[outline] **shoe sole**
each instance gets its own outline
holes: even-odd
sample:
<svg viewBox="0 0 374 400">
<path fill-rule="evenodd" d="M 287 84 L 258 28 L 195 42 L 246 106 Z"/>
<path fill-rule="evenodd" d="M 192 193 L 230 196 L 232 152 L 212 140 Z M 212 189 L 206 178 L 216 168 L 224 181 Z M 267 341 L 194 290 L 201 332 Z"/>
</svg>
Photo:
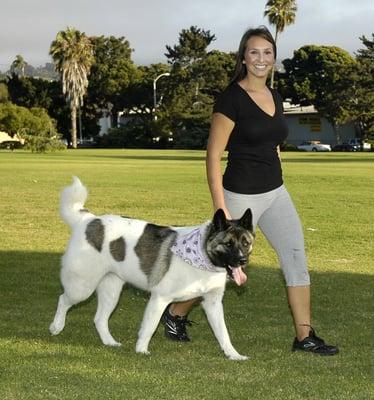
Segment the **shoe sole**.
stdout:
<svg viewBox="0 0 374 400">
<path fill-rule="evenodd" d="M 297 349 L 292 349 L 292 352 L 298 352 L 311 353 L 315 355 L 326 356 L 331 356 L 335 355 L 339 353 L 339 350 L 335 351 L 337 352 L 327 353 L 319 353 L 311 350 Z"/>
</svg>

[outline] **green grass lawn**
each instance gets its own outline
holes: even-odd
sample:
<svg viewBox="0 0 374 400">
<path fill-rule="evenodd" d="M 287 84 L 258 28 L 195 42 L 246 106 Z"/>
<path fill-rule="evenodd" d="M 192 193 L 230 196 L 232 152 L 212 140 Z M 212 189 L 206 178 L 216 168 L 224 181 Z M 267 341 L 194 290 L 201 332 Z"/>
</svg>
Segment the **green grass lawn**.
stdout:
<svg viewBox="0 0 374 400">
<path fill-rule="evenodd" d="M 283 153 L 283 167 L 286 185 L 294 200 L 303 222 L 312 282 L 313 323 L 318 333 L 333 344 L 338 344 L 342 352 L 337 356 L 328 358 L 289 352 L 294 335 L 283 282 L 275 255 L 260 233 L 257 237 L 245 289 L 228 285 L 224 300 L 227 324 L 233 343 L 240 353 L 250 355 L 250 361 L 234 362 L 225 360 L 200 307 L 195 308 L 189 317 L 197 322 L 188 330 L 193 341 L 184 345 L 165 340 L 160 326 L 150 344 L 151 357 L 137 355 L 134 351 L 137 333 L 148 295 L 129 287 L 124 289 L 120 302 L 110 321 L 112 335 L 124 345 L 120 348 L 106 348 L 101 343 L 92 324 L 97 301 L 95 297 L 69 311 L 65 331 L 53 338 L 47 329 L 53 318 L 58 296 L 61 292 L 59 280 L 59 263 L 70 232 L 58 216 L 59 193 L 71 180 L 72 175 L 78 175 L 91 192 L 86 207 L 96 213 L 116 213 L 164 224 L 199 224 L 211 217 L 211 203 L 205 177 L 204 151 L 86 150 L 69 150 L 59 153 L 37 155 L 21 151 L 0 151 L 0 399 L 12 400 L 39 399 L 200 399 L 316 399 L 374 399 L 373 353 L 374 195 L 374 153 Z"/>
</svg>

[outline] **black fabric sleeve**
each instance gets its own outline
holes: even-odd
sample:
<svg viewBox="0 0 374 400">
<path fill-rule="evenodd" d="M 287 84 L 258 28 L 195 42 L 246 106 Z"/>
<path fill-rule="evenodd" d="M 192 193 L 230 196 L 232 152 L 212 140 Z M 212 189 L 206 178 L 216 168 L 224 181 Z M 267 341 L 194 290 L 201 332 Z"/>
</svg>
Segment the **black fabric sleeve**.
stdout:
<svg viewBox="0 0 374 400">
<path fill-rule="evenodd" d="M 226 116 L 234 122 L 237 120 L 237 109 L 235 100 L 235 96 L 231 89 L 232 88 L 227 88 L 226 90 L 219 95 L 214 105 L 213 109 L 213 113 L 220 113 Z"/>
</svg>

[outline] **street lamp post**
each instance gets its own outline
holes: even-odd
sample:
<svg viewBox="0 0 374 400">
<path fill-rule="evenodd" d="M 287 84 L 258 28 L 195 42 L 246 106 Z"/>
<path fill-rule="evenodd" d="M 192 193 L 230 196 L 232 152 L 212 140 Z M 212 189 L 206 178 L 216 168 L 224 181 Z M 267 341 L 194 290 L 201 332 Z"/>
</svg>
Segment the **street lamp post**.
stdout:
<svg viewBox="0 0 374 400">
<path fill-rule="evenodd" d="M 158 75 L 153 81 L 153 100 L 154 106 L 153 110 L 154 112 L 154 119 L 156 122 L 157 118 L 156 112 L 157 106 L 156 87 L 156 84 L 158 80 L 159 79 L 163 76 L 170 76 L 170 73 L 168 72 Z"/>
</svg>

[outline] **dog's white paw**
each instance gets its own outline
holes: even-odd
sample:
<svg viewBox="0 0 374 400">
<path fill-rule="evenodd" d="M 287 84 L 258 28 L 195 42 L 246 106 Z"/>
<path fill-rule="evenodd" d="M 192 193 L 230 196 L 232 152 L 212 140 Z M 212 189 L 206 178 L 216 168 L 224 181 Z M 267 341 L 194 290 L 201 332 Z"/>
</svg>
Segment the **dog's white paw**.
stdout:
<svg viewBox="0 0 374 400">
<path fill-rule="evenodd" d="M 59 326 L 53 322 L 49 327 L 49 330 L 52 335 L 57 335 L 62 331 L 63 327 L 64 326 Z"/>
<path fill-rule="evenodd" d="M 230 355 L 226 356 L 231 360 L 236 361 L 243 361 L 248 360 L 249 357 L 247 356 L 242 355 L 238 354 L 233 354 L 235 355 Z"/>
<path fill-rule="evenodd" d="M 148 350 L 148 345 L 144 345 L 140 343 L 137 343 L 136 346 L 136 353 L 138 353 L 146 355 L 150 355 L 150 352 Z"/>
<path fill-rule="evenodd" d="M 145 354 L 143 355 L 149 356 L 151 353 L 147 350 L 136 350 L 136 353 L 141 354 Z"/>
<path fill-rule="evenodd" d="M 112 347 L 121 347 L 122 345 L 121 343 L 116 341 L 114 339 L 110 341 L 106 341 L 102 343 L 104 343 L 104 345 Z"/>
</svg>

